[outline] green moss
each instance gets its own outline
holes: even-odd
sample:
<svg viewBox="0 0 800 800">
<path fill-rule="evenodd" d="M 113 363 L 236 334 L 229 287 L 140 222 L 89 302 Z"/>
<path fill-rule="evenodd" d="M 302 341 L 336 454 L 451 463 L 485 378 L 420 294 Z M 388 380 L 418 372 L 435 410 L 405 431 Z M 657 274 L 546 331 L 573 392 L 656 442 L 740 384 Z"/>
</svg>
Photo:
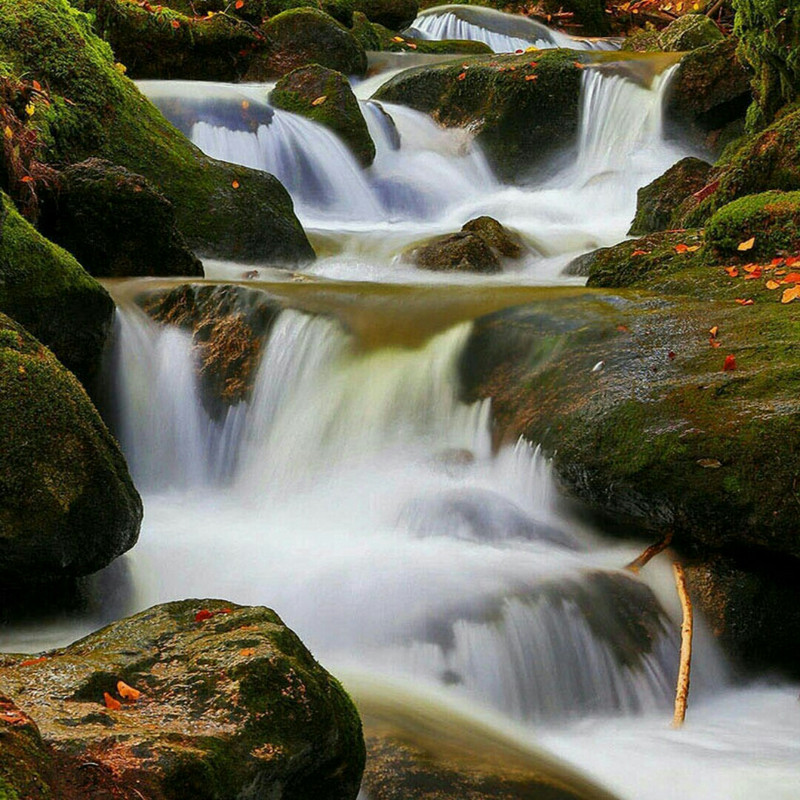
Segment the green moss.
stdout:
<svg viewBox="0 0 800 800">
<path fill-rule="evenodd" d="M 293 212 L 292 201 L 278 181 L 268 174 L 208 159 L 179 133 L 115 66 L 109 46 L 92 33 L 89 17 L 72 8 L 65 0 L 0 0 L 0 58 L 8 59 L 16 73 L 37 79 L 50 92 L 50 106 L 39 101 L 33 118 L 43 143 L 42 159 L 51 163 L 75 163 L 91 156 L 101 156 L 151 180 L 176 207 L 177 225 L 191 246 L 207 255 L 250 260 L 298 261 L 311 259 L 314 255 Z"/>
<path fill-rule="evenodd" d="M 721 259 L 736 257 L 759 261 L 800 251 L 800 191 L 787 193 L 774 191 L 743 197 L 722 207 L 709 220 L 706 230 L 706 241 L 717 257 Z M 752 251 L 738 252 L 738 245 L 752 237 L 756 240 Z"/>
<path fill-rule="evenodd" d="M 723 40 L 724 36 L 717 25 L 702 13 L 684 15 L 671 23 L 659 36 L 659 45 L 661 50 L 668 51 L 690 51 Z"/>
<path fill-rule="evenodd" d="M 365 50 L 393 52 L 403 52 L 427 54 L 489 54 L 493 52 L 489 46 L 482 42 L 469 40 L 443 40 L 437 41 L 420 39 L 406 36 L 399 36 L 391 30 L 378 23 L 370 22 L 362 12 L 355 12 L 353 22 L 353 34 L 358 38 Z"/>
</svg>

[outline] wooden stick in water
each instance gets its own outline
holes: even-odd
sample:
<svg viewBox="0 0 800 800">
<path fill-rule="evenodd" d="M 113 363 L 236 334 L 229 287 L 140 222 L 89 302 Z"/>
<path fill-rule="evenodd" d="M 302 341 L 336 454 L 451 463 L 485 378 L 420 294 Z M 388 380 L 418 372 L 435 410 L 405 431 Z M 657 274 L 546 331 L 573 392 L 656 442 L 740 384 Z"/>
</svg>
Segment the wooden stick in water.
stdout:
<svg viewBox="0 0 800 800">
<path fill-rule="evenodd" d="M 655 556 L 668 547 L 672 540 L 673 536 L 672 532 L 668 531 L 660 541 L 650 546 L 638 557 L 633 561 L 628 564 L 625 568 L 636 574 Z"/>
<path fill-rule="evenodd" d="M 672 728 L 681 727 L 685 719 L 689 691 L 693 627 L 692 606 L 687 587 L 685 573 L 681 564 L 673 562 L 673 570 L 677 589 L 681 604 L 683 616 L 681 630 L 680 664 L 677 685 Z"/>
</svg>

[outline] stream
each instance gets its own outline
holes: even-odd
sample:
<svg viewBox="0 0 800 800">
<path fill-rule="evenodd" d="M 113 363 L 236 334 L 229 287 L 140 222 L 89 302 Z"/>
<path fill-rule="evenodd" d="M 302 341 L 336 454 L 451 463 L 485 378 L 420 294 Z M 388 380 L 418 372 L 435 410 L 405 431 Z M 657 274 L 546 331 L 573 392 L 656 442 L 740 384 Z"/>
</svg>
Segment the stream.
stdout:
<svg viewBox="0 0 800 800">
<path fill-rule="evenodd" d="M 622 568 L 640 552 L 642 544 L 608 539 L 572 515 L 536 442 L 493 443 L 490 402 L 467 404 L 461 399 L 458 365 L 475 317 L 583 284 L 563 272 L 574 256 L 623 240 L 635 211 L 637 190 L 691 151 L 662 135 L 662 105 L 673 68 L 659 61 L 642 81 L 638 70 L 591 68 L 584 70 L 578 143 L 535 180 L 502 184 L 466 131 L 441 129 L 422 113 L 369 99 L 381 81 L 426 57 L 380 54 L 382 72 L 354 86 L 377 149 L 375 164 L 365 171 L 336 137 L 313 121 L 269 106 L 270 85 L 142 81 L 140 87 L 207 155 L 274 173 L 284 183 L 320 258 L 301 273 L 206 260 L 206 282 L 233 282 L 277 296 L 286 304 L 266 335 L 251 400 L 212 418 L 203 402 L 190 336 L 152 322 L 134 301 L 140 293 L 181 283 L 163 279 L 108 282 L 118 306 L 112 348 L 105 367 L 107 417 L 120 441 L 146 508 L 141 539 L 131 552 L 86 582 L 80 602 L 43 620 L 23 620 L 6 628 L 3 650 L 31 652 L 65 644 L 109 621 L 158 603 L 185 597 L 216 597 L 273 608 L 361 703 L 374 695 L 392 697 L 405 714 L 455 714 L 464 737 L 483 737 L 485 730 L 564 760 L 624 800 L 796 800 L 800 791 L 800 707 L 797 687 L 775 681 L 743 685 L 735 680 L 702 620 L 698 620 L 687 725 L 670 729 L 678 660 L 680 611 L 667 558 L 655 559 L 637 579 Z M 498 276 L 425 272 L 403 262 L 401 251 L 485 213 L 521 235 L 530 253 Z M 531 46 L 615 47 L 614 43 L 578 42 L 545 29 L 499 29 L 493 11 L 447 7 L 420 15 L 410 30 L 417 36 L 476 38 L 501 51 Z"/>
</svg>

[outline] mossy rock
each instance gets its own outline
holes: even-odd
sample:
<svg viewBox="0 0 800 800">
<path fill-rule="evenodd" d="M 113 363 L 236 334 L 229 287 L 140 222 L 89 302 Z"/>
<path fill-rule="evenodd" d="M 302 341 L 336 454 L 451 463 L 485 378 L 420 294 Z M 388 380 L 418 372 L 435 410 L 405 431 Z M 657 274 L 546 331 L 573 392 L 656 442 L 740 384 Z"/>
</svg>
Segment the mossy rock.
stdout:
<svg viewBox="0 0 800 800">
<path fill-rule="evenodd" d="M 703 13 L 685 15 L 673 21 L 659 34 L 659 48 L 664 51 L 690 51 L 722 41 L 725 37 L 716 24 Z"/>
<path fill-rule="evenodd" d="M 672 227 L 671 220 L 676 210 L 687 197 L 703 189 L 707 184 L 711 166 L 705 161 L 692 157 L 682 159 L 645 187 L 640 188 L 637 193 L 637 207 L 636 214 L 628 234 L 639 236 Z"/>
<path fill-rule="evenodd" d="M 0 192 L 0 311 L 18 321 L 53 351 L 62 363 L 89 386 L 97 372 L 114 313 L 114 304 L 105 289 L 90 276 L 70 254 L 46 239 L 19 214 L 9 198 Z"/>
<path fill-rule="evenodd" d="M 758 261 L 784 255 L 793 255 L 800 252 L 800 191 L 786 193 L 776 191 L 743 197 L 720 208 L 709 220 L 706 227 L 706 242 L 718 259 Z M 752 249 L 743 252 L 738 250 L 738 246 L 752 237 L 756 240 Z"/>
<path fill-rule="evenodd" d="M 555 152 L 572 144 L 578 129 L 582 66 L 592 57 L 582 51 L 552 50 L 531 54 L 476 57 L 406 70 L 383 85 L 375 95 L 375 99 L 402 104 L 430 114 L 439 124 L 469 128 L 477 133 L 476 138 L 496 172 L 504 179 L 513 181 L 529 173 Z"/>
<path fill-rule="evenodd" d="M 735 120 L 743 120 L 751 100 L 750 79 L 748 73 L 736 54 L 736 42 L 731 38 L 688 52 L 681 60 L 676 73 L 671 80 L 665 105 L 665 115 L 674 135 L 692 139 L 714 150 L 718 133 Z"/>
<path fill-rule="evenodd" d="M 144 784 L 147 796 L 173 800 L 210 800 L 222 797 L 259 796 L 285 800 L 356 800 L 365 759 L 360 720 L 354 706 L 340 684 L 317 663 L 295 634 L 268 608 L 244 607 L 218 600 L 187 600 L 161 605 L 115 623 L 29 666 L 20 666 L 20 659 L 0 658 L 0 681 L 11 699 L 23 705 L 37 723 L 43 740 L 58 753 L 68 753 L 113 769 L 122 786 Z M 118 680 L 142 692 L 137 702 L 116 710 L 105 707 L 104 692 L 118 698 Z"/>
<path fill-rule="evenodd" d="M 96 277 L 163 276 L 203 276 L 202 264 L 189 249 L 184 237 L 176 228 L 174 207 L 147 179 L 102 159 L 90 159 L 65 169 L 60 175 L 57 189 L 43 202 L 40 229 L 52 240 L 71 252 L 90 273 Z"/>
<path fill-rule="evenodd" d="M 359 104 L 346 77 L 342 73 L 315 64 L 296 69 L 279 80 L 269 98 L 273 106 L 304 116 L 328 128 L 345 142 L 363 167 L 369 166 L 375 158 L 375 147 Z"/>
<path fill-rule="evenodd" d="M 421 39 L 403 35 L 399 35 L 379 24 L 370 22 L 362 12 L 355 12 L 353 19 L 352 32 L 361 43 L 365 50 L 372 51 L 401 52 L 428 54 L 489 54 L 493 52 L 489 46 L 482 42 L 469 40 L 445 40 L 437 41 Z"/>
<path fill-rule="evenodd" d="M 231 17 L 242 19 L 258 28 L 271 17 L 289 9 L 304 7 L 316 8 L 328 14 L 346 26 L 351 27 L 354 8 L 354 0 L 244 0 L 240 7 L 228 0 L 166 0 L 162 5 L 188 16 L 206 16 L 210 12 L 214 14 L 222 12 Z"/>
<path fill-rule="evenodd" d="M 310 8 L 299 8 L 285 11 L 270 19 L 262 28 L 266 41 L 266 51 L 251 61 L 245 80 L 256 81 L 280 77 L 300 67 L 315 63 L 347 75 L 363 76 L 368 68 L 365 50 L 351 31 L 324 12 Z"/>
<path fill-rule="evenodd" d="M 660 32 L 655 29 L 642 29 L 633 33 L 623 40 L 620 49 L 627 52 L 661 52 L 660 39 Z"/>
<path fill-rule="evenodd" d="M 60 364 L 53 355 L 19 325 L 0 314 L 0 438 L 3 442 L 0 477 L 0 574 L 6 586 L 31 584 L 56 578 L 88 574 L 98 570 L 135 545 L 142 516 L 142 504 L 130 478 L 121 452 L 77 379 Z"/>
<path fill-rule="evenodd" d="M 15 74 L 37 80 L 48 91 L 48 103 L 37 99 L 31 123 L 41 139 L 41 159 L 52 164 L 73 164 L 93 156 L 105 158 L 147 178 L 174 204 L 178 227 L 193 249 L 207 256 L 263 262 L 295 263 L 312 259 L 314 254 L 295 215 L 290 197 L 274 176 L 207 158 L 178 132 L 115 66 L 110 47 L 92 32 L 89 17 L 72 8 L 65 0 L 0 0 L 0 60 L 7 62 Z"/>
<path fill-rule="evenodd" d="M 409 26 L 417 16 L 419 9 L 419 0 L 355 0 L 355 10 L 362 13 L 372 22 L 377 23 L 393 31 L 399 31 Z"/>
<path fill-rule="evenodd" d="M 228 14 L 219 14 L 209 18 L 197 18 L 189 9 L 184 13 L 172 10 L 168 4 L 150 8 L 128 0 L 75 0 L 73 6 L 92 15 L 96 32 L 112 46 L 116 59 L 124 65 L 132 78 L 140 78 L 236 81 L 246 72 L 251 54 L 263 47 L 263 40 L 256 29 Z"/>
<path fill-rule="evenodd" d="M 488 274 L 501 272 L 501 264 L 497 255 L 481 235 L 463 231 L 441 237 L 426 245 L 416 248 L 405 254 L 404 258 L 420 268 L 432 271 L 465 272 Z"/>
</svg>

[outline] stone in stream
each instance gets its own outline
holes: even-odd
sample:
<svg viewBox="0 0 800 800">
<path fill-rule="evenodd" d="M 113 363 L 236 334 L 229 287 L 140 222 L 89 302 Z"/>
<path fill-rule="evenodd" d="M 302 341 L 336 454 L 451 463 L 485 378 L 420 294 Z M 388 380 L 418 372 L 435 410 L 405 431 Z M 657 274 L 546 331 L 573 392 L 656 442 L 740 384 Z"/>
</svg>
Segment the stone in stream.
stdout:
<svg viewBox="0 0 800 800">
<path fill-rule="evenodd" d="M 62 363 L 89 387 L 96 375 L 113 316 L 114 304 L 105 289 L 87 273 L 70 254 L 46 239 L 21 216 L 7 195 L 0 193 L 0 311 L 18 321 L 53 351 Z"/>
<path fill-rule="evenodd" d="M 76 378 L 59 363 L 52 354 L 19 325 L 0 314 L 0 490 L 0 581 L 6 590 L 97 571 L 136 544 L 143 508 L 118 446 Z"/>
<path fill-rule="evenodd" d="M 89 17 L 77 12 L 64 0 L 0 0 L 0 61 L 8 65 L 11 77 L 5 78 L 5 103 L 13 114 L 23 98 L 30 95 L 32 80 L 45 87 L 44 96 L 32 95 L 33 114 L 25 125 L 35 126 L 41 161 L 62 165 L 74 164 L 93 156 L 104 158 L 148 179 L 175 207 L 177 226 L 193 250 L 205 256 L 278 264 L 294 264 L 314 259 L 314 253 L 294 213 L 291 199 L 278 180 L 264 172 L 217 161 L 206 157 L 162 116 L 115 64 L 111 48 L 92 32 Z"/>
<path fill-rule="evenodd" d="M 34 658 L 0 656 L 0 684 L 8 698 L 37 724 L 41 740 L 30 731 L 30 746 L 45 753 L 38 767 L 54 782 L 49 797 L 81 797 L 61 792 L 60 782 L 73 778 L 69 770 L 111 772 L 122 797 L 150 800 L 210 800 L 222 797 L 270 798 L 274 800 L 354 800 L 358 792 L 365 757 L 360 718 L 342 686 L 314 660 L 297 636 L 268 608 L 239 606 L 219 600 L 185 600 L 158 606 L 113 624 L 65 648 Z M 9 766 L 0 754 L 0 786 L 23 792 L 30 775 L 30 763 L 20 760 Z M 47 757 L 67 762 L 66 769 L 47 775 Z M 120 680 L 140 694 L 136 700 L 126 699 Z"/>
<path fill-rule="evenodd" d="M 269 97 L 271 105 L 306 117 L 328 128 L 345 142 L 363 167 L 368 167 L 375 159 L 375 147 L 359 104 L 346 77 L 339 72 L 313 64 L 292 71 L 279 80 Z"/>
<path fill-rule="evenodd" d="M 46 236 L 72 253 L 89 273 L 97 277 L 127 277 L 154 275 L 203 276 L 202 264 L 189 249 L 183 236 L 175 227 L 175 208 L 147 179 L 102 159 L 89 159 L 65 169 L 58 177 L 57 187 L 44 193 L 39 228 Z"/>
</svg>

